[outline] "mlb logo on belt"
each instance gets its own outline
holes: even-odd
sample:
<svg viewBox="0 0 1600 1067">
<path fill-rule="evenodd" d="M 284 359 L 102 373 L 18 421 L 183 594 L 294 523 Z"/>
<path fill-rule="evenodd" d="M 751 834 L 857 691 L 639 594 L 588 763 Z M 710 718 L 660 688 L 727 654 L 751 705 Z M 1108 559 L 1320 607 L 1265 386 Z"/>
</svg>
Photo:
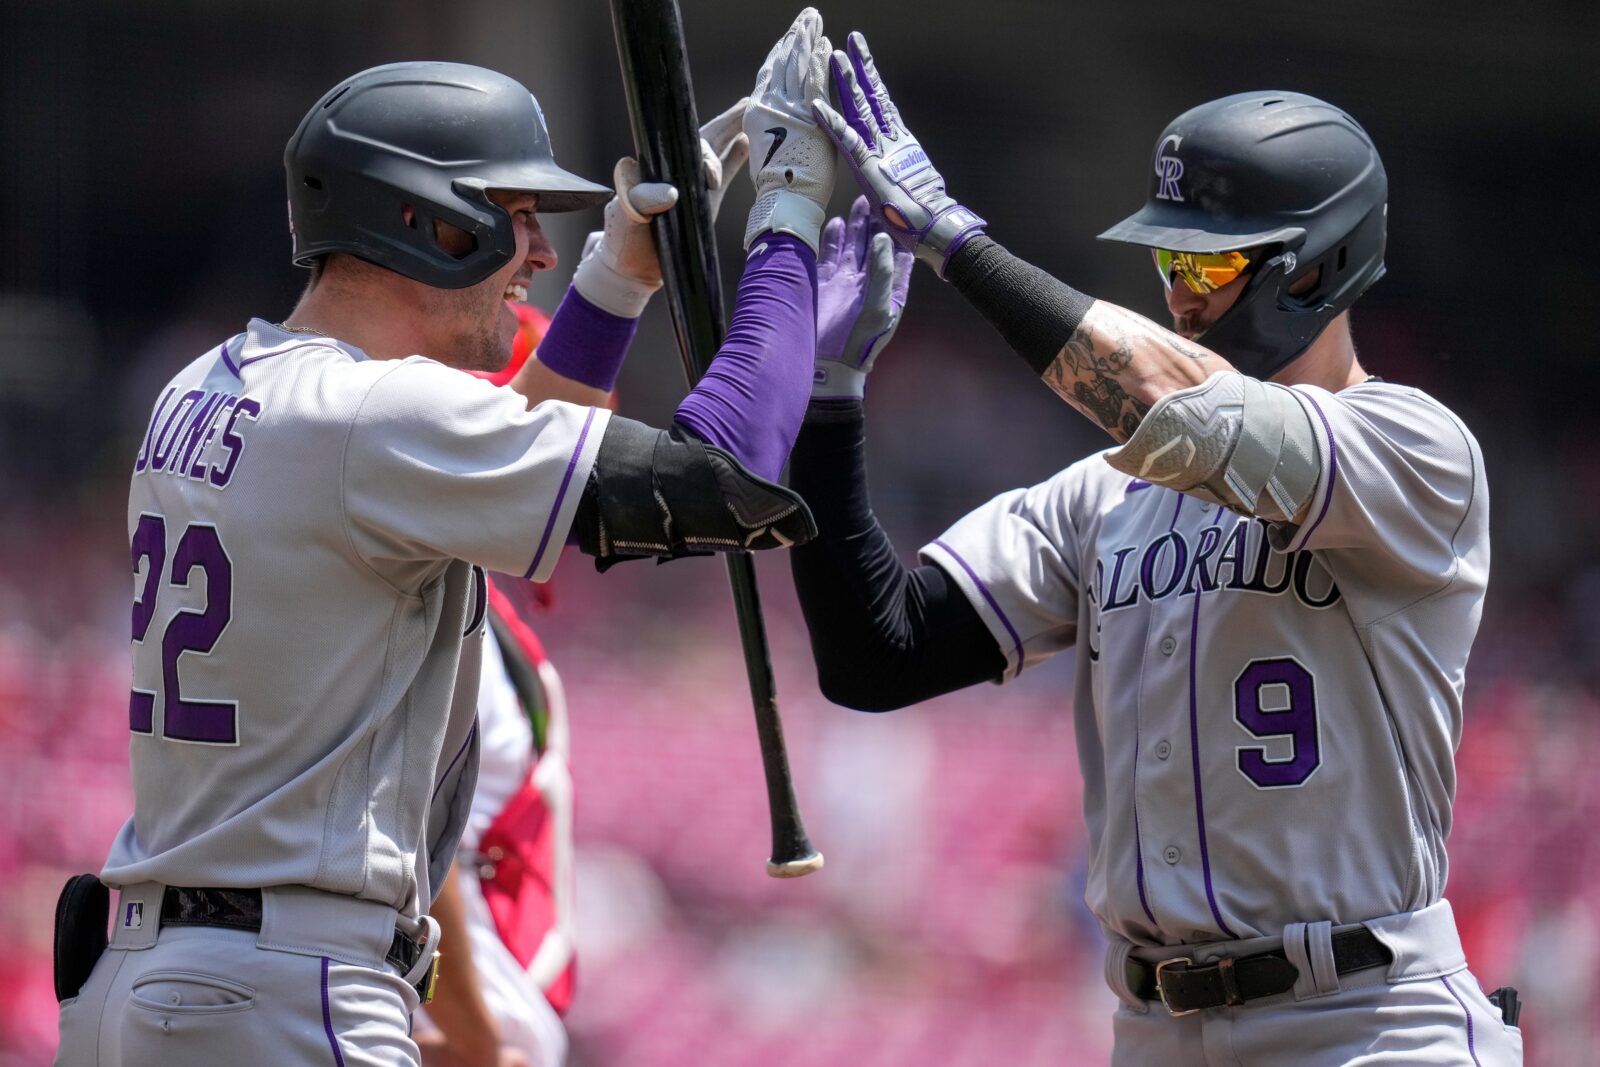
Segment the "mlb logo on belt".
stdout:
<svg viewBox="0 0 1600 1067">
<path fill-rule="evenodd" d="M 142 917 L 143 903 L 138 901 L 125 904 L 123 925 L 125 929 L 139 929 L 142 925 Z"/>
</svg>

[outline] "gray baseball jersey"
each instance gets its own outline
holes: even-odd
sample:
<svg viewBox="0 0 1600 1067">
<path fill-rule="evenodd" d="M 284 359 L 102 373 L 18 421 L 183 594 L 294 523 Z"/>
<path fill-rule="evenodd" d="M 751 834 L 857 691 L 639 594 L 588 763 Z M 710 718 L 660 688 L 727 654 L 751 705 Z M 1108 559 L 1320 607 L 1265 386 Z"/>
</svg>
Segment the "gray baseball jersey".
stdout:
<svg viewBox="0 0 1600 1067">
<path fill-rule="evenodd" d="M 485 612 L 483 567 L 545 580 L 555 566 L 610 412 L 550 401 L 527 411 L 522 397 L 422 357 L 375 362 L 353 347 L 252 320 L 247 330 L 184 368 L 160 394 L 135 465 L 128 514 L 134 577 L 131 757 L 136 809 L 113 844 L 102 878 L 113 887 L 143 882 L 220 887 L 302 885 L 377 901 L 415 916 L 442 880 L 470 801 L 476 766 L 474 718 Z"/>
<path fill-rule="evenodd" d="M 922 552 L 959 582 L 1008 659 L 1006 678 L 1071 645 L 1076 649 L 1075 716 L 1090 846 L 1086 901 L 1108 931 L 1141 945 L 1174 944 L 1276 935 L 1291 921 L 1323 920 L 1344 923 L 1421 908 L 1440 899 L 1444 887 L 1465 664 L 1480 618 L 1489 565 L 1488 500 L 1480 449 L 1459 418 L 1419 390 L 1373 381 L 1334 394 L 1311 386 L 1293 389 L 1318 431 L 1320 479 L 1303 525 L 1273 524 L 1119 474 L 1097 453 L 1033 487 L 1005 493 L 962 519 Z"/>
</svg>

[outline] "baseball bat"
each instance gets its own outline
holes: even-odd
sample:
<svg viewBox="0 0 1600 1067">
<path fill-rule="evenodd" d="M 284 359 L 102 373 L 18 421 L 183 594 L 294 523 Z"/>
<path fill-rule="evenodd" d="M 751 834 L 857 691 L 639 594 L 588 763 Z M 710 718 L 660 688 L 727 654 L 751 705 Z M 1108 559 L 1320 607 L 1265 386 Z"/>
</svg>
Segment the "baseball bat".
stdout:
<svg viewBox="0 0 1600 1067">
<path fill-rule="evenodd" d="M 679 202 L 653 222 L 668 304 L 686 377 L 691 388 L 704 373 L 725 337 L 726 323 L 709 201 L 702 168 L 699 132 L 680 14 L 676 0 L 610 0 L 613 24 L 634 141 L 645 181 L 670 181 L 679 189 Z M 750 686 L 767 790 L 772 836 L 767 872 L 771 877 L 800 877 L 823 867 L 823 857 L 808 840 L 796 801 L 777 704 L 776 688 L 752 559 L 748 553 L 725 554 Z"/>
</svg>

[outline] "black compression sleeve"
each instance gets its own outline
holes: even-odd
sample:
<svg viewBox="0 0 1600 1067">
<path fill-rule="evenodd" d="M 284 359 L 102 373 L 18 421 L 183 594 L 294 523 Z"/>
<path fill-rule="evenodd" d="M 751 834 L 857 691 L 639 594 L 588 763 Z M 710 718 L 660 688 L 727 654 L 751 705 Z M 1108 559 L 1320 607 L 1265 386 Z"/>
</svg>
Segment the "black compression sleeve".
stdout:
<svg viewBox="0 0 1600 1067">
<path fill-rule="evenodd" d="M 966 597 L 944 571 L 935 566 L 905 567 L 872 512 L 866 486 L 863 415 L 860 400 L 817 400 L 810 405 L 791 458 L 791 486 L 810 503 L 820 532 L 815 540 L 789 552 L 798 595 L 810 635 L 822 693 L 832 702 L 865 711 L 887 711 L 1001 676 L 1007 664 L 1000 648 Z"/>
<path fill-rule="evenodd" d="M 1036 373 L 1042 375 L 1081 323 L 1095 299 L 1064 284 L 1046 272 L 1013 255 L 994 240 L 982 235 L 971 238 L 956 251 L 946 269 L 945 277 L 985 317 Z"/>
</svg>

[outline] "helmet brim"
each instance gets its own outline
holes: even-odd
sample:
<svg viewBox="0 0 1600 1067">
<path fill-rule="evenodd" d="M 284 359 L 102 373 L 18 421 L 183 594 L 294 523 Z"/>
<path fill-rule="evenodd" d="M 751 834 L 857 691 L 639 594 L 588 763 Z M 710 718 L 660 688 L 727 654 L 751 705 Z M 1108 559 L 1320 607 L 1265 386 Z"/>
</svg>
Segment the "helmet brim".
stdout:
<svg viewBox="0 0 1600 1067">
<path fill-rule="evenodd" d="M 538 164 L 524 164 L 510 168 L 486 167 L 470 179 L 456 179 L 457 184 L 474 186 L 482 190 L 498 189 L 539 194 L 538 212 L 542 214 L 568 212 L 601 206 L 614 195 L 610 188 L 577 176 L 552 163 Z"/>
<path fill-rule="evenodd" d="M 1203 253 L 1219 253 L 1269 245 L 1284 245 L 1292 249 L 1302 241 L 1306 231 L 1300 227 L 1279 227 L 1263 230 L 1242 226 L 1237 232 L 1195 228 L 1183 224 L 1192 220 L 1193 215 L 1176 205 L 1155 207 L 1147 206 L 1098 235 L 1098 239 L 1180 252 Z"/>
</svg>

